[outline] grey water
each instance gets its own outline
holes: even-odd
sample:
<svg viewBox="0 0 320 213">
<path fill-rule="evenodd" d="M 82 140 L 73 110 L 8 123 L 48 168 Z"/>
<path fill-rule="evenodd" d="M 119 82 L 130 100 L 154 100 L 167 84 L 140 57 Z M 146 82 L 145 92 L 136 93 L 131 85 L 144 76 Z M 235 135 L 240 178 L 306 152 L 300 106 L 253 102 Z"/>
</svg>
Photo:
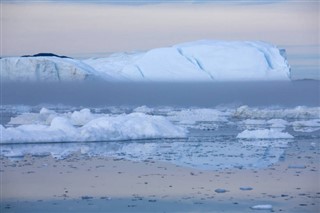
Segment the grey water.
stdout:
<svg viewBox="0 0 320 213">
<path fill-rule="evenodd" d="M 320 81 L 310 80 L 302 80 L 298 81 L 279 81 L 271 82 L 267 81 L 257 82 L 210 82 L 188 83 L 158 83 L 154 82 L 148 83 L 127 83 L 99 81 L 91 81 L 79 83 L 40 83 L 2 82 L 1 87 L 1 105 L 35 105 L 46 104 L 90 107 L 109 106 L 139 106 L 144 105 L 151 106 L 214 107 L 220 105 L 238 105 L 261 106 L 278 106 L 291 107 L 303 105 L 306 106 L 320 106 Z"/>
</svg>

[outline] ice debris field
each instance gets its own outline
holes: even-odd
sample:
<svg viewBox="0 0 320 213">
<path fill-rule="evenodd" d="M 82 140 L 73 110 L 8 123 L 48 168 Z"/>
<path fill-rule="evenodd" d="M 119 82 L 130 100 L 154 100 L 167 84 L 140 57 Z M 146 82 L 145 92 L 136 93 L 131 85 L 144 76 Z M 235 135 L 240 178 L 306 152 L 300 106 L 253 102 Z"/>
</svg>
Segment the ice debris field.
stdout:
<svg viewBox="0 0 320 213">
<path fill-rule="evenodd" d="M 170 47 L 158 48 L 144 52 L 122 53 L 116 53 L 103 58 L 91 58 L 79 60 L 66 57 L 47 56 L 27 57 L 9 57 L 1 58 L 2 69 L 1 78 L 6 81 L 80 81 L 94 79 L 101 79 L 109 81 L 156 81 L 160 82 L 165 81 L 217 81 L 258 80 L 290 80 L 290 69 L 284 51 L 271 44 L 258 41 L 224 41 L 202 40 L 186 43 L 178 44 Z"/>
<path fill-rule="evenodd" d="M 209 169 L 239 167 L 265 167 L 280 160 L 287 146 L 297 140 L 306 139 L 313 141 L 309 146 L 316 146 L 315 141 L 319 139 L 320 121 L 320 107 L 268 108 L 258 108 L 243 106 L 232 108 L 185 108 L 159 107 L 151 108 L 144 106 L 135 108 L 117 107 L 73 109 L 68 107 L 51 109 L 30 107 L 20 108 L 7 106 L 2 108 L 3 115 L 8 115 L 8 119 L 0 126 L 2 134 L 1 141 L 2 146 L 1 155 L 9 157 L 19 157 L 29 153 L 36 155 L 51 155 L 58 158 L 63 158 L 78 152 L 85 155 L 95 156 L 118 157 L 134 160 L 142 160 L 151 159 L 170 162 L 179 165 L 203 169 Z"/>
</svg>

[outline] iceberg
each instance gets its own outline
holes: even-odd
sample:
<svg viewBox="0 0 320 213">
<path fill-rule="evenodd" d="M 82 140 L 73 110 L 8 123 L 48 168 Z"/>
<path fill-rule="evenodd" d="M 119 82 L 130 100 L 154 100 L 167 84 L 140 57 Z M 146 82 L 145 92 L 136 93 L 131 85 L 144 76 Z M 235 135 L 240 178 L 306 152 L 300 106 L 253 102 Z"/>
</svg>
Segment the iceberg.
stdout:
<svg viewBox="0 0 320 213">
<path fill-rule="evenodd" d="M 226 41 L 203 40 L 179 44 L 170 47 L 158 48 L 144 52 L 122 53 L 116 53 L 104 58 L 91 58 L 80 60 L 73 59 L 66 57 L 50 57 L 47 56 L 11 57 L 1 59 L 2 69 L 1 76 L 3 80 L 24 81 L 61 81 L 86 80 L 92 77 L 110 81 L 141 81 L 174 82 L 178 81 L 182 82 L 207 81 L 241 81 L 290 80 L 290 67 L 286 59 L 284 51 L 269 43 L 258 41 Z"/>
<path fill-rule="evenodd" d="M 260 129 L 256 130 L 245 130 L 237 135 L 237 138 L 240 139 L 290 139 L 294 138 L 293 136 L 286 132 L 282 132 L 281 130 L 275 129 Z"/>
<path fill-rule="evenodd" d="M 136 113 L 115 115 L 97 114 L 92 114 L 88 109 L 83 109 L 83 110 L 69 114 L 55 114 L 55 112 L 50 112 L 35 114 L 36 113 L 28 114 L 33 117 L 32 122 L 27 124 L 23 120 L 28 118 L 26 115 L 20 116 L 16 119 L 12 119 L 10 123 L 25 123 L 14 127 L 5 127 L 0 124 L 0 129 L 2 134 L 0 143 L 12 143 L 59 142 L 106 141 L 123 140 L 140 139 L 163 138 L 178 138 L 185 137 L 187 132 L 184 128 L 176 126 L 164 117 L 158 116 L 147 115 L 143 113 Z"/>
<path fill-rule="evenodd" d="M 32 57 L 15 57 L 1 58 L 1 78 L 5 81 L 29 81 L 33 82 L 38 81 L 50 81 L 54 82 L 61 81 L 81 81 L 86 80 L 94 76 L 95 70 L 86 64 L 80 61 L 74 59 L 66 58 L 54 57 L 48 56 L 36 57 L 30 56 Z"/>
</svg>

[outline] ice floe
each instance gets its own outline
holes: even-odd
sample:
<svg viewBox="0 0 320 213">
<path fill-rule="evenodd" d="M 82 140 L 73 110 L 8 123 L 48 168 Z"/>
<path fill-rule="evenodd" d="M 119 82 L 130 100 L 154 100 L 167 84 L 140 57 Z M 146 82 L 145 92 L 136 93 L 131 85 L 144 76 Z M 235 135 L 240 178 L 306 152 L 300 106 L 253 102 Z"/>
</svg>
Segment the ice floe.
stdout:
<svg viewBox="0 0 320 213">
<path fill-rule="evenodd" d="M 290 124 L 293 126 L 294 131 L 303 132 L 311 132 L 315 131 L 320 130 L 320 119 L 312 119 L 310 120 L 304 120 L 294 121 Z"/>
<path fill-rule="evenodd" d="M 262 204 L 260 205 L 256 205 L 251 207 L 251 209 L 256 210 L 272 210 L 273 208 L 273 206 L 269 204 Z"/>
<path fill-rule="evenodd" d="M 169 120 L 177 122 L 181 124 L 195 124 L 195 123 L 200 121 L 204 122 L 226 122 L 229 120 L 225 117 L 229 114 L 215 109 L 203 108 L 197 108 L 195 109 L 184 109 L 177 111 L 173 111 L 168 113 L 168 118 Z"/>
<path fill-rule="evenodd" d="M 132 139 L 155 138 L 159 138 L 184 137 L 186 133 L 186 129 L 174 125 L 164 117 L 148 115 L 141 113 L 137 113 L 114 115 L 113 116 L 103 115 L 96 118 L 87 110 L 80 110 L 82 111 L 72 113 L 71 116 L 61 116 L 57 115 L 54 117 L 47 116 L 43 118 L 42 115 L 47 114 L 54 116 L 50 113 L 39 113 L 37 118 L 32 120 L 36 124 L 23 124 L 16 127 L 6 127 L 1 126 L 2 135 L 1 140 L 2 143 L 8 143 L 13 142 L 17 143 L 30 142 L 57 142 L 80 141 L 98 141 L 119 140 Z M 26 119 L 30 121 L 25 115 L 31 115 L 35 118 L 34 114 L 24 114 L 24 117 L 19 117 L 20 125 Z M 48 118 L 52 119 L 49 125 Z"/>
<path fill-rule="evenodd" d="M 273 119 L 277 118 L 286 119 L 309 119 L 320 118 L 320 107 L 312 107 L 298 106 L 294 108 L 259 108 L 251 107 L 244 105 L 245 106 L 238 107 L 233 113 L 233 117 L 241 119 Z"/>
<path fill-rule="evenodd" d="M 293 137 L 293 136 L 286 132 L 283 132 L 276 129 L 260 129 L 256 130 L 245 130 L 237 135 L 237 138 L 242 139 L 280 139 L 278 138 L 287 139 L 292 139 Z"/>
</svg>

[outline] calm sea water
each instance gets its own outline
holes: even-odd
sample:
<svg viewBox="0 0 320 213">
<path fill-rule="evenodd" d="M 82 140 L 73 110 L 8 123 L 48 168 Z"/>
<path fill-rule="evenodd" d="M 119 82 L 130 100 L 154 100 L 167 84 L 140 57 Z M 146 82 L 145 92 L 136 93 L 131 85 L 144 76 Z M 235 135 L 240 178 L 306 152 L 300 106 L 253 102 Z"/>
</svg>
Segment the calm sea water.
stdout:
<svg viewBox="0 0 320 213">
<path fill-rule="evenodd" d="M 2 100 L 2 105 L 35 105 L 44 104 L 94 107 L 107 106 L 139 106 L 143 105 L 152 106 L 181 106 L 188 107 L 192 106 L 205 107 L 212 107 L 223 104 L 258 106 L 271 106 L 273 105 L 289 107 L 302 105 L 309 106 L 320 106 L 320 85 L 319 81 L 311 80 L 302 80 L 300 81 L 274 82 L 223 82 L 201 83 L 122 83 L 100 82 L 72 83 L 3 83 L 1 88 Z"/>
</svg>

